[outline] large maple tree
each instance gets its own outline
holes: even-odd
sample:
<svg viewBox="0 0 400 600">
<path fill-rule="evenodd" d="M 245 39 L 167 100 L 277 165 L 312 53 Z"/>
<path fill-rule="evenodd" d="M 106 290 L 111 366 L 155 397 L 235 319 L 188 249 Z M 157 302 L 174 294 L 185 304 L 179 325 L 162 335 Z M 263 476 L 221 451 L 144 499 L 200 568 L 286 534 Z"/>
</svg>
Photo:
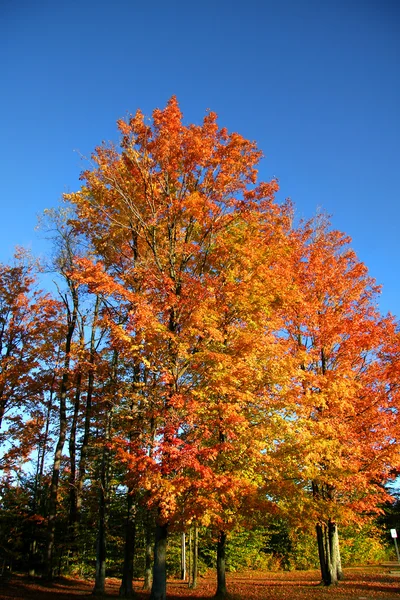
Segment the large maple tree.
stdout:
<svg viewBox="0 0 400 600">
<path fill-rule="evenodd" d="M 321 216 L 294 231 L 292 256 L 293 264 L 290 286 L 295 290 L 294 302 L 285 303 L 284 312 L 285 327 L 282 331 L 295 358 L 291 390 L 288 396 L 288 439 L 276 450 L 288 467 L 288 478 L 303 498 L 289 486 L 288 495 L 293 493 L 292 509 L 303 506 L 301 521 L 306 513 L 316 524 L 322 579 L 327 584 L 336 583 L 341 574 L 337 532 L 337 522 L 360 521 L 379 509 L 379 504 L 387 498 L 385 483 L 399 463 L 397 414 L 399 407 L 397 378 L 387 367 L 394 364 L 389 356 L 398 342 L 395 322 L 391 316 L 384 318 L 377 311 L 376 300 L 379 289 L 349 245 L 349 238 L 339 232 L 330 230 L 327 219 Z"/>
<path fill-rule="evenodd" d="M 80 277 L 93 291 L 104 294 L 124 308 L 125 319 L 117 324 L 110 320 L 110 335 L 136 365 L 137 394 L 135 409 L 141 411 L 141 435 L 131 436 L 128 448 L 135 444 L 135 452 L 127 451 L 131 477 L 137 476 L 135 469 L 146 460 L 146 470 L 140 483 L 150 491 L 149 501 L 158 511 L 152 598 L 165 598 L 165 541 L 168 526 L 174 519 L 180 496 L 186 494 L 189 474 L 200 479 L 205 490 L 206 453 L 215 453 L 219 445 L 225 450 L 236 436 L 236 479 L 219 473 L 219 485 L 228 485 L 231 494 L 241 494 L 238 465 L 246 447 L 234 429 L 244 428 L 248 418 L 244 406 L 255 399 L 244 391 L 256 369 L 256 356 L 261 356 L 258 326 L 266 313 L 249 276 L 258 257 L 251 254 L 257 247 L 249 245 L 250 234 L 260 235 L 257 228 L 281 213 L 273 201 L 277 182 L 256 184 L 256 165 L 261 155 L 254 143 L 218 127 L 215 113 L 207 114 L 202 124 L 185 126 L 176 98 L 172 98 L 164 110 L 154 110 L 152 124 L 148 124 L 140 112 L 118 125 L 122 135 L 119 148 L 112 146 L 98 147 L 92 159 L 95 167 L 81 175 L 84 183 L 80 191 L 65 197 L 77 211 L 77 225 L 89 238 L 94 249 L 93 258 L 80 261 Z M 214 439 L 211 445 L 200 444 L 196 433 L 207 428 Z M 252 436 L 247 433 L 247 449 Z M 230 443 L 224 431 L 229 429 Z"/>
</svg>

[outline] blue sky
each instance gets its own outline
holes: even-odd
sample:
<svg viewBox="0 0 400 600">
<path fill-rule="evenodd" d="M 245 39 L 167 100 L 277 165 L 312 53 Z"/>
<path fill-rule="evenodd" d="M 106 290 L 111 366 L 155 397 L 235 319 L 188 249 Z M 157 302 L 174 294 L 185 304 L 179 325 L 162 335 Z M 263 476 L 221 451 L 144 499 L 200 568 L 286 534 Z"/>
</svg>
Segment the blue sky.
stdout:
<svg viewBox="0 0 400 600">
<path fill-rule="evenodd" d="M 400 3 L 396 0 L 207 0 L 192 2 L 185 0 L 138 2 L 131 0 L 52 0 L 0 0 L 0 52 L 2 58 L 0 108 L 0 161 L 1 183 L 0 261 L 10 260 L 15 244 L 31 247 L 34 252 L 43 253 L 45 246 L 34 231 L 37 213 L 57 204 L 63 192 L 77 189 L 79 173 L 85 166 L 80 155 L 88 156 L 101 140 L 117 140 L 115 121 L 140 107 L 146 114 L 164 105 L 171 95 L 177 95 L 187 123 L 201 121 L 207 107 L 218 113 L 220 124 L 257 142 L 265 155 L 260 168 L 260 179 L 278 178 L 282 189 L 278 198 L 292 197 L 299 217 L 311 217 L 320 207 L 332 215 L 333 226 L 351 235 L 354 248 L 383 288 L 381 309 L 400 316 L 399 260 L 400 256 L 399 148 L 400 132 Z"/>
</svg>

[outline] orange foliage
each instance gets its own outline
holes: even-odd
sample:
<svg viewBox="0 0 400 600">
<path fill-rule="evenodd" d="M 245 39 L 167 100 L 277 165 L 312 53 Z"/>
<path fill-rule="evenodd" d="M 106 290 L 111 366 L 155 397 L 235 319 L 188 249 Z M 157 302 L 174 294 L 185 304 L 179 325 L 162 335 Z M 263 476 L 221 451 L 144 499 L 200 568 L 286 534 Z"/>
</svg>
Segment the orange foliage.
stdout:
<svg viewBox="0 0 400 600">
<path fill-rule="evenodd" d="M 300 526 L 331 518 L 344 521 L 371 513 L 386 496 L 382 483 L 399 468 L 398 427 L 399 338 L 393 318 L 381 318 L 374 303 L 379 289 L 349 246 L 349 238 L 332 230 L 322 217 L 294 228 L 291 203 L 275 204 L 276 181 L 256 184 L 257 166 L 261 154 L 254 143 L 218 127 L 216 114 L 208 112 L 201 125 L 185 125 L 175 96 L 163 110 L 156 109 L 149 124 L 140 111 L 118 124 L 121 135 L 120 146 L 100 146 L 93 155 L 94 169 L 83 172 L 81 191 L 64 196 L 76 209 L 75 227 L 90 240 L 91 256 L 78 261 L 74 277 L 104 299 L 103 321 L 113 346 L 128 366 L 131 380 L 121 393 L 114 447 L 127 468 L 127 481 L 147 491 L 148 504 L 158 508 L 160 522 L 184 524 L 194 520 L 227 529 L 256 509 L 272 510 L 275 502 Z"/>
</svg>

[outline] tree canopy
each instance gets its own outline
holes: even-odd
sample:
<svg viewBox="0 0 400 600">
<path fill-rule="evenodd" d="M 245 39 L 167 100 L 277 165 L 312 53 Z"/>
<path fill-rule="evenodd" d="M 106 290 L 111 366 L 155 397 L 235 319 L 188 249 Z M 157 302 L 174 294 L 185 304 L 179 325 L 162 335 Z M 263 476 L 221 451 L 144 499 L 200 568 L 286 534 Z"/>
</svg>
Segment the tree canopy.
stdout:
<svg viewBox="0 0 400 600">
<path fill-rule="evenodd" d="M 262 156 L 255 143 L 218 126 L 216 114 L 208 111 L 201 125 L 185 125 L 176 97 L 172 97 L 165 108 L 154 110 L 151 122 L 140 112 L 118 123 L 120 142 L 96 147 L 79 191 L 64 195 L 65 208 L 46 212 L 55 241 L 54 269 L 59 277 L 55 297 L 34 290 L 34 267 L 20 262 L 0 268 L 0 416 L 2 423 L 4 482 L 13 488 L 13 474 L 31 473 L 34 482 L 29 502 L 29 568 L 33 573 L 39 564 L 49 578 L 54 574 L 56 553 L 82 559 L 85 531 L 93 525 L 97 532 L 95 593 L 103 593 L 111 521 L 117 519 L 113 505 L 118 495 L 125 497 L 124 542 L 121 595 L 131 596 L 135 542 L 140 522 L 148 548 L 153 529 L 155 533 L 152 600 L 166 598 L 166 546 L 168 533 L 207 527 L 217 544 L 218 597 L 225 595 L 225 541 L 231 532 L 261 526 L 269 518 L 286 519 L 294 529 L 316 529 L 322 577 L 327 585 L 341 577 L 337 525 L 367 522 L 389 496 L 384 485 L 399 470 L 399 329 L 393 316 L 381 316 L 375 303 L 380 290 L 350 247 L 351 238 L 333 229 L 324 215 L 297 224 L 291 202 L 276 203 L 277 181 L 257 182 L 257 166 Z M 151 551 L 146 554 L 147 574 Z"/>
</svg>

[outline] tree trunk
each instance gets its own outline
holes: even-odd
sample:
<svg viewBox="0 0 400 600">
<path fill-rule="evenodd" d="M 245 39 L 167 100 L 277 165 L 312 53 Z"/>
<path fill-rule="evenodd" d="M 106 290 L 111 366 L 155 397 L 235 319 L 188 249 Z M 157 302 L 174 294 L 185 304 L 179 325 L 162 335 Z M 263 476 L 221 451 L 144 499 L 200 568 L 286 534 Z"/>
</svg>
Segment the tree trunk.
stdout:
<svg viewBox="0 0 400 600">
<path fill-rule="evenodd" d="M 132 598 L 134 597 L 133 583 L 133 571 L 135 550 L 136 534 L 136 518 L 135 510 L 136 508 L 133 499 L 132 490 L 130 487 L 127 494 L 127 507 L 126 528 L 126 532 L 124 554 L 124 561 L 121 585 L 119 591 L 119 597 Z"/>
<path fill-rule="evenodd" d="M 155 534 L 154 556 L 153 575 L 153 579 L 150 600 L 166 600 L 166 554 L 167 540 L 168 526 L 157 524 Z"/>
<path fill-rule="evenodd" d="M 194 525 L 193 532 L 193 536 L 191 564 L 191 571 L 190 586 L 193 590 L 197 587 L 198 565 L 198 529 L 197 525 Z"/>
<path fill-rule="evenodd" d="M 340 555 L 337 525 L 329 519 L 328 525 L 320 523 L 316 525 L 317 540 L 322 581 L 325 586 L 337 585 L 339 580 L 343 578 Z"/>
<path fill-rule="evenodd" d="M 325 543 L 324 526 L 319 523 L 316 526 L 316 530 L 318 549 L 319 558 L 321 574 L 322 582 L 325 585 L 329 585 L 330 581 L 329 578 L 329 574 L 325 549 Z"/>
<path fill-rule="evenodd" d="M 59 435 L 55 451 L 54 458 L 49 501 L 48 532 L 47 552 L 46 561 L 46 575 L 47 579 L 52 579 L 53 571 L 53 558 L 55 538 L 55 530 L 58 502 L 58 492 L 62 453 L 66 438 L 67 426 L 66 401 L 68 388 L 69 375 L 68 371 L 70 362 L 70 351 L 74 325 L 68 332 L 66 344 L 66 356 L 64 366 L 64 372 L 62 378 L 59 400 L 60 403 L 59 408 Z"/>
<path fill-rule="evenodd" d="M 80 370 L 76 377 L 76 385 L 74 403 L 74 409 L 70 432 L 68 445 L 69 449 L 70 463 L 69 486 L 69 523 L 71 540 L 73 547 L 75 543 L 77 535 L 78 509 L 77 508 L 77 489 L 76 485 L 77 481 L 76 456 L 76 437 L 78 422 L 80 408 L 81 394 L 82 374 Z M 80 343 L 83 344 L 82 338 Z"/>
<path fill-rule="evenodd" d="M 332 551 L 335 555 L 336 570 L 337 580 L 340 581 L 344 579 L 344 576 L 342 568 L 340 552 L 339 537 L 337 524 L 335 522 L 334 526 L 333 537 L 333 546 Z"/>
<path fill-rule="evenodd" d="M 96 575 L 92 594 L 100 596 L 104 594 L 105 590 L 106 566 L 106 555 L 108 508 L 110 500 L 110 451 L 111 431 L 113 406 L 112 402 L 108 401 L 106 410 L 103 449 L 100 471 L 99 494 L 99 522 L 97 535 L 96 558 Z M 118 354 L 115 349 L 113 357 L 113 384 L 117 389 L 117 374 Z"/>
<path fill-rule="evenodd" d="M 100 487 L 99 498 L 99 514 L 98 531 L 96 547 L 96 561 L 95 584 L 93 590 L 93 595 L 103 595 L 105 592 L 106 557 L 106 518 L 107 514 L 106 505 L 106 500 L 104 492 Z"/>
<path fill-rule="evenodd" d="M 52 579 L 53 571 L 53 558 L 55 538 L 55 530 L 58 502 L 58 492 L 62 453 L 66 438 L 67 426 L 67 418 L 66 405 L 69 382 L 69 371 L 71 360 L 71 351 L 72 341 L 76 326 L 78 317 L 78 295 L 76 290 L 71 282 L 69 283 L 72 299 L 72 312 L 67 300 L 65 300 L 67 315 L 68 325 L 65 342 L 65 355 L 59 397 L 59 435 L 55 451 L 54 458 L 49 500 L 48 535 L 46 559 L 46 573 L 47 579 Z"/>
<path fill-rule="evenodd" d="M 50 425 L 50 420 L 52 408 L 53 390 L 55 375 L 53 375 L 49 399 L 47 405 L 46 421 L 44 434 L 40 436 L 40 439 L 38 447 L 38 452 L 34 491 L 32 514 L 40 513 L 43 508 L 43 501 L 42 480 L 43 476 L 47 442 Z M 32 530 L 28 564 L 28 574 L 32 577 L 36 575 L 36 562 L 38 562 L 37 541 L 37 534 L 36 525 L 32 524 Z"/>
<path fill-rule="evenodd" d="M 329 536 L 332 570 L 331 583 L 337 585 L 338 581 L 343 579 L 343 573 L 341 565 L 338 531 L 337 524 L 329 520 L 328 526 L 329 530 Z"/>
<path fill-rule="evenodd" d="M 1 430 L 2 422 L 4 417 L 5 411 L 6 406 L 5 401 L 2 400 L 3 392 L 4 391 L 0 390 L 0 428 Z"/>
<path fill-rule="evenodd" d="M 192 527 L 190 527 L 189 532 L 189 547 L 188 566 L 189 576 L 188 587 L 191 588 L 192 586 L 192 566 L 193 558 L 192 554 L 193 552 L 192 548 L 193 544 L 192 535 Z"/>
<path fill-rule="evenodd" d="M 48 579 L 52 579 L 53 564 L 53 557 L 55 538 L 55 529 L 58 500 L 58 492 L 62 453 L 66 437 L 67 428 L 66 401 L 68 374 L 64 373 L 62 380 L 62 387 L 60 395 L 60 429 L 54 457 L 52 477 L 50 490 L 49 507 L 48 530 L 47 558 L 46 563 L 46 574 Z"/>
<path fill-rule="evenodd" d="M 151 590 L 152 580 L 152 575 L 153 553 L 153 526 L 152 521 L 148 512 L 147 512 L 145 524 L 145 565 L 144 582 L 143 589 L 147 591 Z"/>
<path fill-rule="evenodd" d="M 328 526 L 324 525 L 324 532 L 325 550 L 326 560 L 328 572 L 328 581 L 326 585 L 332 585 L 337 584 L 336 575 L 334 567 L 332 562 L 331 543 L 332 542 L 331 537 L 331 533 L 329 525 Z"/>
<path fill-rule="evenodd" d="M 186 536 L 184 531 L 181 535 L 181 575 L 180 577 L 182 581 L 186 581 Z"/>
<path fill-rule="evenodd" d="M 344 579 L 344 575 L 342 567 L 340 551 L 339 538 L 338 529 L 336 525 L 336 531 L 335 538 L 336 542 L 335 543 L 335 552 L 337 552 L 337 577 L 338 581 L 342 581 Z"/>
<path fill-rule="evenodd" d="M 29 536 L 30 541 L 29 546 L 28 571 L 29 576 L 33 578 L 36 574 L 35 569 L 35 564 L 36 560 L 37 550 L 36 527 L 34 521 L 29 528 L 30 531 Z M 41 457 L 41 444 L 39 440 L 36 467 L 35 481 L 34 485 L 33 496 L 32 515 L 36 515 L 38 503 L 39 475 L 40 471 Z"/>
<path fill-rule="evenodd" d="M 41 446 L 42 446 L 40 465 L 37 484 L 38 492 L 39 503 L 39 507 L 42 511 L 44 507 L 44 503 L 42 487 L 42 481 L 44 470 L 47 445 L 49 437 L 51 415 L 53 408 L 53 401 L 55 393 L 54 387 L 55 381 L 55 372 L 52 377 L 52 381 L 50 389 L 49 398 L 47 405 L 46 424 L 42 442 Z M 57 362 L 58 364 L 59 356 L 60 349 L 59 347 L 57 358 Z"/>
<path fill-rule="evenodd" d="M 226 570 L 225 553 L 226 539 L 227 537 L 225 531 L 220 531 L 217 544 L 217 588 L 215 598 L 225 598 L 227 594 L 226 581 Z"/>
<path fill-rule="evenodd" d="M 147 509 L 145 515 L 146 546 L 145 553 L 145 568 L 143 589 L 149 591 L 152 586 L 152 565 L 154 564 L 153 549 L 154 527 L 154 514 Z M 154 417 L 150 417 L 150 427 L 151 441 L 148 448 L 148 455 L 151 459 L 153 452 L 153 445 L 155 437 L 155 421 Z M 147 376 L 145 372 L 143 376 L 143 381 L 147 383 Z"/>
<path fill-rule="evenodd" d="M 92 401 L 95 377 L 94 370 L 96 351 L 96 342 L 95 337 L 98 318 L 98 314 L 100 305 L 100 299 L 97 295 L 95 304 L 92 324 L 90 344 L 89 365 L 88 377 L 84 423 L 84 429 L 82 442 L 80 450 L 80 456 L 76 489 L 77 515 L 78 522 L 80 522 L 80 515 L 82 503 L 82 497 L 83 485 L 85 477 L 89 446 L 90 436 L 90 428 L 92 408 Z"/>
<path fill-rule="evenodd" d="M 110 461 L 108 444 L 107 443 L 110 438 L 111 420 L 111 409 L 107 416 L 106 439 L 103 448 L 99 492 L 99 513 L 98 532 L 96 550 L 96 568 L 95 583 L 93 591 L 93 595 L 102 595 L 105 591 L 106 553 L 106 544 L 107 524 L 109 497 L 109 475 Z"/>
</svg>

